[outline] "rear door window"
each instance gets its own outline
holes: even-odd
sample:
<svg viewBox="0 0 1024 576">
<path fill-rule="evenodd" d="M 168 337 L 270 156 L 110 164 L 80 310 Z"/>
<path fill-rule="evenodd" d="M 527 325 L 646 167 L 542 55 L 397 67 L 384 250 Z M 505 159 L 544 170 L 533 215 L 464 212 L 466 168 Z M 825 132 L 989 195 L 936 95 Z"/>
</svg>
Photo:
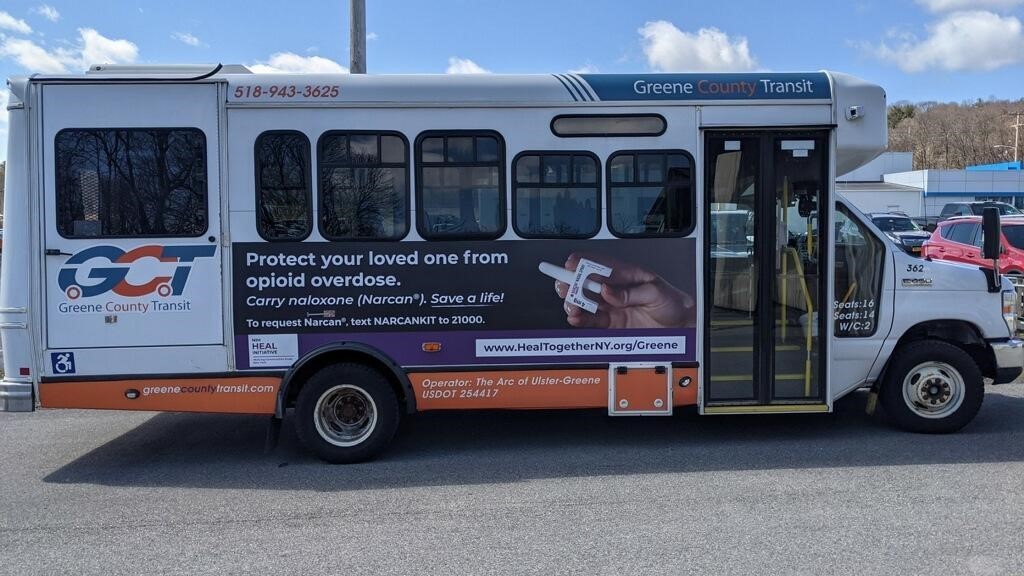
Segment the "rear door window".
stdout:
<svg viewBox="0 0 1024 576">
<path fill-rule="evenodd" d="M 1020 225 L 1014 225 L 1012 226 L 1005 226 L 1002 228 L 1002 232 L 1005 237 L 1007 242 L 1013 247 L 1019 249 L 1024 250 L 1024 226 Z"/>
<path fill-rule="evenodd" d="M 979 225 L 977 223 L 969 222 L 954 224 L 953 226 L 948 239 L 954 242 L 968 245 L 972 244 Z"/>
<path fill-rule="evenodd" d="M 55 140 L 57 231 L 66 238 L 196 237 L 205 233 L 208 227 L 207 206 L 206 135 L 197 128 L 67 129 L 58 133 Z"/>
</svg>

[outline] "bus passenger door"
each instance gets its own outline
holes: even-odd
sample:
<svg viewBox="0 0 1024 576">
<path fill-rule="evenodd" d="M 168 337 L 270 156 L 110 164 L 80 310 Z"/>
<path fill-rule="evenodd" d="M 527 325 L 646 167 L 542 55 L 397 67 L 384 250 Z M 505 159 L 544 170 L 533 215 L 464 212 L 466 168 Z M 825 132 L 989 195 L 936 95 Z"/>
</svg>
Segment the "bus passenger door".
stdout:
<svg viewBox="0 0 1024 576">
<path fill-rule="evenodd" d="M 69 84 L 43 86 L 44 253 L 45 349 L 43 375 L 56 378 L 104 375 L 210 373 L 228 370 L 224 337 L 221 250 L 218 87 L 214 84 L 83 85 Z"/>
<path fill-rule="evenodd" d="M 758 131 L 728 133 L 708 131 L 705 138 L 705 238 L 708 248 L 705 257 L 705 348 L 702 409 L 706 413 L 795 411 L 827 411 L 826 350 L 822 336 L 826 325 L 828 273 L 826 246 L 822 242 L 822 230 L 828 230 L 829 172 L 829 132 L 824 130 L 794 132 Z"/>
</svg>

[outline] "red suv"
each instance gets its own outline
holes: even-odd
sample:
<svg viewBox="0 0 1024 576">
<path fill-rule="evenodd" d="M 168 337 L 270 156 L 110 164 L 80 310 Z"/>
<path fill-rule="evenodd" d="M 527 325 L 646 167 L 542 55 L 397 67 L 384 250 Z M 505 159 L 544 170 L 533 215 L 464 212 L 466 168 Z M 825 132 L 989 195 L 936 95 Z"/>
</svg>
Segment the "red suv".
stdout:
<svg viewBox="0 0 1024 576">
<path fill-rule="evenodd" d="M 984 267 L 990 265 L 990 261 L 983 259 L 981 254 L 982 238 L 981 216 L 953 217 L 939 223 L 932 235 L 923 245 L 923 257 L 930 259 L 951 261 L 974 264 Z M 1024 274 L 1024 218 L 1007 217 L 1001 220 L 1001 242 L 1003 253 L 999 260 L 1000 272 L 1006 274 Z"/>
</svg>

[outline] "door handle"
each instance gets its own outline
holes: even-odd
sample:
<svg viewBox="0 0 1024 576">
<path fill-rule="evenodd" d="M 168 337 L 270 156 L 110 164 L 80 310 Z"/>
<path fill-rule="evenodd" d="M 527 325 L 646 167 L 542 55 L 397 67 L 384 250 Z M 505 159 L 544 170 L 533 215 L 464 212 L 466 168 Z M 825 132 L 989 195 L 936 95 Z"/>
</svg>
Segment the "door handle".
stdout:
<svg viewBox="0 0 1024 576">
<path fill-rule="evenodd" d="M 61 251 L 60 249 L 55 249 L 49 248 L 45 250 L 45 255 L 50 256 L 72 256 L 73 254 Z"/>
</svg>

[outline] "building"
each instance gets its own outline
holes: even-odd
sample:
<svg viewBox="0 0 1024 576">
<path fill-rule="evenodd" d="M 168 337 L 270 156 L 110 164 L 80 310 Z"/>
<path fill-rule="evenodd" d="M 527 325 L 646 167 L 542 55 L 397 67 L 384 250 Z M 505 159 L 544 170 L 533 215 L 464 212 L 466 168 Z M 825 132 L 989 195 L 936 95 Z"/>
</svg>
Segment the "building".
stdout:
<svg viewBox="0 0 1024 576">
<path fill-rule="evenodd" d="M 937 216 L 947 203 L 986 200 L 1002 201 L 1024 209 L 1024 170 L 1020 161 L 974 166 L 961 170 L 912 170 L 912 154 L 903 152 L 887 152 L 865 166 L 837 178 L 836 190 L 864 212 L 897 211 L 913 216 Z"/>
<path fill-rule="evenodd" d="M 923 207 L 922 196 L 923 190 L 919 187 L 897 183 L 890 183 L 885 180 L 886 174 L 911 172 L 913 159 L 911 152 L 885 152 L 869 163 L 836 179 L 836 190 L 864 212 L 902 212 L 912 216 L 920 216 Z"/>
</svg>

